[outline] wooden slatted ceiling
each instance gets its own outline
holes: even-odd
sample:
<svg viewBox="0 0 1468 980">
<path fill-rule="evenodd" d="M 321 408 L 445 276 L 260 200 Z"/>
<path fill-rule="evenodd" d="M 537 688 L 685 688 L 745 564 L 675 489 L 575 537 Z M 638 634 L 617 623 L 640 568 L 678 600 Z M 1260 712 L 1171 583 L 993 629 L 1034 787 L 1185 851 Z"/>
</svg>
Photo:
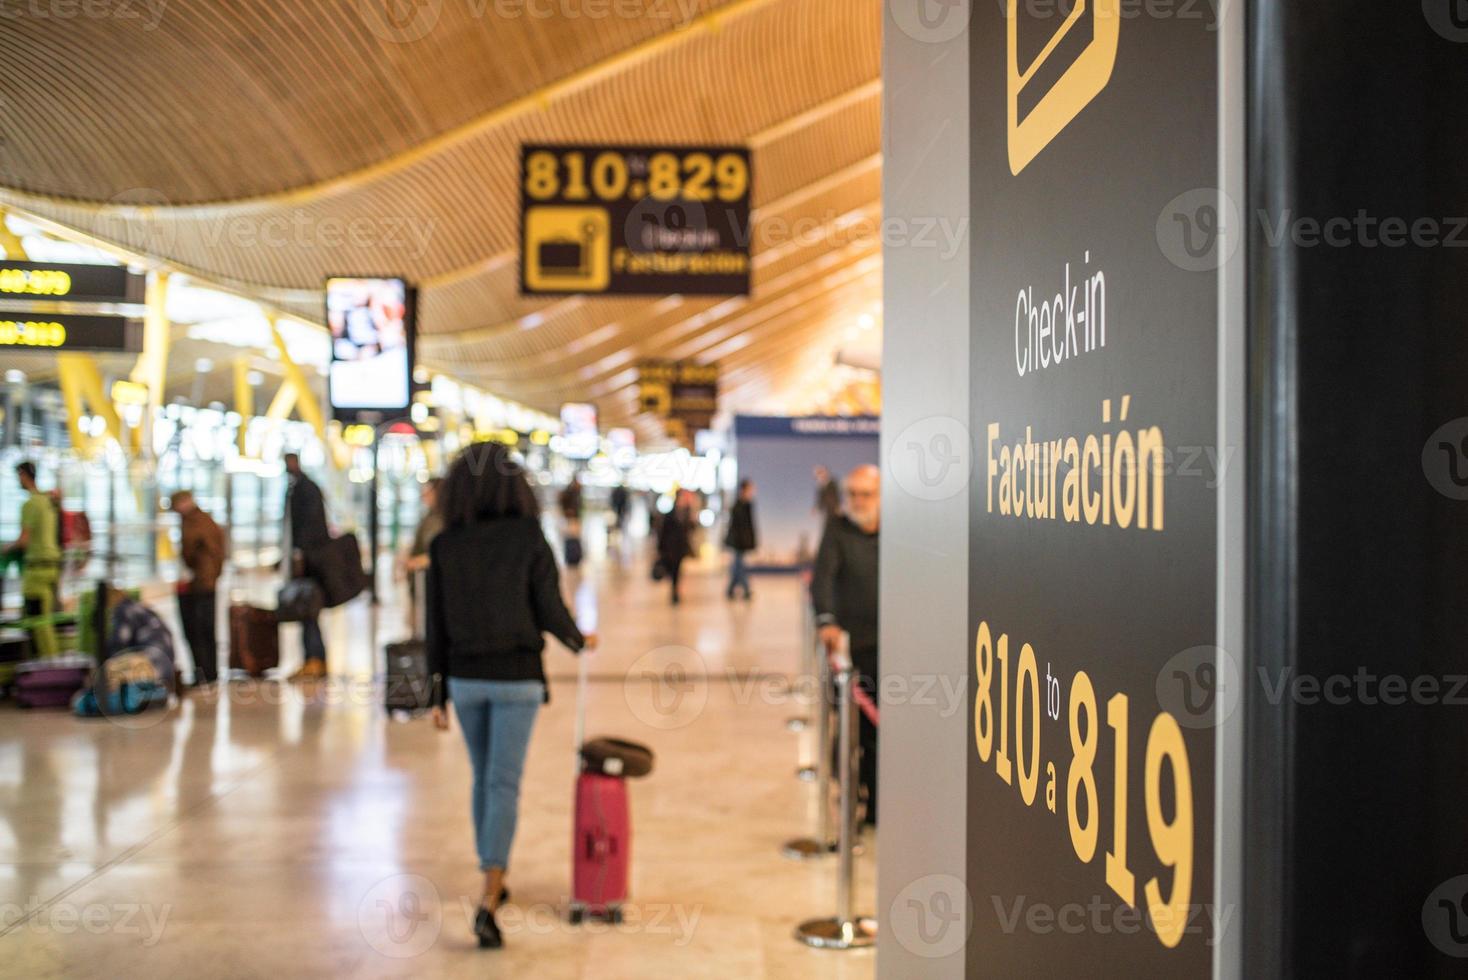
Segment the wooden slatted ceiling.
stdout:
<svg viewBox="0 0 1468 980">
<path fill-rule="evenodd" d="M 0 54 L 17 68 L 0 76 L 0 201 L 175 263 L 306 317 L 319 318 L 321 277 L 354 269 L 403 274 L 421 283 L 425 362 L 547 410 L 588 394 L 606 400 L 609 421 L 635 407 L 627 392 L 638 358 L 666 354 L 738 361 L 743 390 L 776 391 L 780 379 L 760 376 L 761 365 L 788 372 L 788 338 L 824 338 L 880 280 L 879 242 L 852 242 L 851 221 L 880 219 L 880 0 L 646 0 L 657 11 L 721 12 L 717 30 L 677 30 L 663 17 L 564 20 L 488 18 L 494 2 L 443 1 L 436 26 L 411 44 L 383 41 L 357 8 L 380 0 L 170 5 L 153 32 L 93 19 L 64 32 L 0 25 Z M 537 299 L 518 296 L 519 147 L 537 141 L 702 142 L 750 145 L 754 155 L 756 285 L 749 299 Z M 57 118 L 56 127 L 10 116 L 20 104 Z M 532 104 L 523 96 L 548 84 L 556 97 Z M 61 75 L 46 69 L 59 63 L 89 67 Z M 808 241 L 789 240 L 796 227 L 807 228 Z"/>
</svg>

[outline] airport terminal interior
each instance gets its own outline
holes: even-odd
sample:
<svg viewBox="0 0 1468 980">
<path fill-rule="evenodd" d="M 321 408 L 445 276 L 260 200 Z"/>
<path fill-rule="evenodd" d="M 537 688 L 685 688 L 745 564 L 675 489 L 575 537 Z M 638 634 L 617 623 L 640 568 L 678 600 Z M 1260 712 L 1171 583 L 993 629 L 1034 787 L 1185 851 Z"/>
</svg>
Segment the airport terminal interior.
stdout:
<svg viewBox="0 0 1468 980">
<path fill-rule="evenodd" d="M 1468 222 L 1467 110 L 1468 14 L 1461 0 L 1321 5 L 1275 0 L 0 0 L 0 977 L 462 977 L 951 980 L 996 977 L 1364 978 L 1468 976 Z"/>
</svg>

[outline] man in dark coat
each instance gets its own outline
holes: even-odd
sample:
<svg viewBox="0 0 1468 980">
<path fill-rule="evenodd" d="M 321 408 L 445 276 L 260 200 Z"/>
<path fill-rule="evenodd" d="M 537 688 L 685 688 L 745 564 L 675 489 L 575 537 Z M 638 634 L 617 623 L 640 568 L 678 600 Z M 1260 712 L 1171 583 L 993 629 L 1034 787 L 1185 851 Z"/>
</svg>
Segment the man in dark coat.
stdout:
<svg viewBox="0 0 1468 980">
<path fill-rule="evenodd" d="M 829 519 L 819 548 L 812 580 L 812 594 L 820 640 L 828 654 L 838 647 L 843 632 L 850 636 L 850 653 L 855 671 L 854 681 L 876 702 L 879 676 L 878 633 L 880 486 L 880 469 L 867 464 L 851 472 L 846 481 L 847 512 Z M 866 822 L 875 824 L 877 779 L 877 728 L 864 714 L 860 714 L 860 783 L 867 799 Z"/>
<path fill-rule="evenodd" d="M 745 600 L 751 599 L 751 589 L 746 563 L 748 553 L 757 549 L 757 535 L 753 512 L 754 484 L 750 479 L 744 479 L 739 483 L 738 496 L 732 508 L 725 544 L 733 551 L 730 582 L 726 591 L 727 598 L 733 599 L 738 588 L 742 588 Z"/>
<path fill-rule="evenodd" d="M 283 553 L 288 579 L 306 576 L 309 565 L 305 558 L 307 554 L 330 543 L 330 533 L 326 518 L 324 497 L 320 487 L 305 474 L 297 454 L 288 452 L 283 458 L 289 480 L 285 508 L 287 519 L 288 541 Z M 302 668 L 290 677 L 291 681 L 326 677 L 326 651 L 318 616 L 301 622 L 305 661 Z"/>
</svg>

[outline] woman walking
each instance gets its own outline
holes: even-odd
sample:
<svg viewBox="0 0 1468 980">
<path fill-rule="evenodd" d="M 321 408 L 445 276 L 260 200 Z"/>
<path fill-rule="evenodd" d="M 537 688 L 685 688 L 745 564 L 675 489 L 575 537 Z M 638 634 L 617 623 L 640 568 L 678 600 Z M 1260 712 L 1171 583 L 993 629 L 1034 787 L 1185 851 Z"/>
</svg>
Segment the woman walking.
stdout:
<svg viewBox="0 0 1468 980">
<path fill-rule="evenodd" d="M 538 507 L 523 470 L 502 444 L 480 443 L 467 448 L 452 468 L 442 488 L 445 528 L 433 542 L 428 570 L 426 643 L 430 676 L 434 686 L 432 716 L 439 730 L 448 729 L 447 702 L 452 700 L 466 742 L 473 772 L 472 815 L 484 889 L 474 928 L 481 947 L 496 948 L 504 944 L 494 911 L 508 898 L 505 877 L 516 824 L 520 783 L 533 723 L 540 705 L 548 699 L 542 659 L 543 633 L 549 632 L 575 653 L 594 646 L 595 636 L 582 636 L 562 599 L 556 561 L 538 522 Z"/>
<path fill-rule="evenodd" d="M 689 556 L 691 548 L 690 532 L 692 519 L 692 494 L 685 490 L 681 490 L 676 493 L 674 507 L 664 517 L 658 532 L 657 545 L 658 557 L 670 583 L 672 605 L 680 604 L 680 578 L 682 562 Z"/>
</svg>

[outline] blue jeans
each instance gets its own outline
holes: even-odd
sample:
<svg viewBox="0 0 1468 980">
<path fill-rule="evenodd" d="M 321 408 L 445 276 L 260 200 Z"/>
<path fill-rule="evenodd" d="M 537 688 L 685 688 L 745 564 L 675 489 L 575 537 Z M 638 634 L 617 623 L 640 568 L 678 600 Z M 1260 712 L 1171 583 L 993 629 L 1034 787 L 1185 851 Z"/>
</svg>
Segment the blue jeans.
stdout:
<svg viewBox="0 0 1468 980">
<path fill-rule="evenodd" d="M 307 661 L 316 660 L 324 662 L 326 658 L 326 650 L 318 618 L 313 618 L 302 621 L 302 636 L 305 660 Z"/>
<path fill-rule="evenodd" d="M 731 577 L 727 590 L 727 594 L 732 597 L 737 588 L 742 588 L 747 597 L 751 592 L 749 576 L 746 565 L 746 552 L 741 550 L 733 550 L 733 555 L 731 567 Z"/>
<path fill-rule="evenodd" d="M 450 677 L 447 686 L 467 745 L 473 772 L 472 811 L 480 869 L 506 868 L 516 827 L 520 784 L 534 720 L 544 697 L 544 685 L 538 681 L 495 681 Z"/>
</svg>

